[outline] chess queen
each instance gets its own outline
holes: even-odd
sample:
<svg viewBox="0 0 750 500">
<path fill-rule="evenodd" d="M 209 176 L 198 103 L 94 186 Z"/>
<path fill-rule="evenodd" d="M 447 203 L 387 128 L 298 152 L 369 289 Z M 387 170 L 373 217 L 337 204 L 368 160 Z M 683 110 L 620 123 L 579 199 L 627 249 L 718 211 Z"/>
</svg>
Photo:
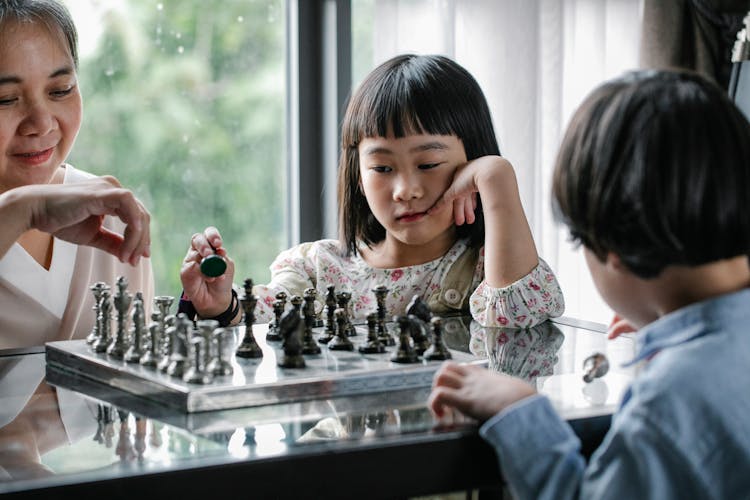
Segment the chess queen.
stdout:
<svg viewBox="0 0 750 500">
<path fill-rule="evenodd" d="M 153 294 L 152 268 L 148 256 L 148 213 L 129 191 L 122 189 L 114 178 L 97 178 L 65 163 L 81 125 L 82 105 L 77 76 L 76 30 L 67 9 L 54 0 L 17 0 L 0 3 L 0 208 L 3 215 L 3 237 L 0 247 L 0 348 L 40 345 L 48 341 L 87 337 L 95 320 L 92 310 L 94 299 L 88 288 L 96 281 L 113 285 L 118 276 L 124 276 L 132 289 L 143 292 L 145 303 L 150 305 Z M 119 213 L 120 219 L 106 215 Z"/>
<path fill-rule="evenodd" d="M 486 99 L 474 78 L 462 66 L 443 56 L 401 55 L 386 61 L 369 74 L 350 99 L 342 126 L 338 186 L 339 239 L 304 243 L 281 253 L 271 265 L 271 283 L 253 288 L 259 299 L 256 314 L 259 321 L 271 321 L 275 294 L 301 295 L 306 288 L 315 287 L 320 301 L 329 285 L 350 292 L 353 317 L 363 319 L 378 307 L 372 290 L 383 285 L 388 288 L 385 305 L 388 317 L 402 313 L 416 294 L 436 313 L 470 312 L 477 321 L 485 326 L 529 327 L 562 313 L 565 304 L 555 274 L 538 255 L 520 199 L 513 165 L 500 154 Z M 234 265 L 215 226 L 193 235 L 181 271 L 184 294 L 201 317 L 224 317 L 237 308 L 232 288 Z M 228 261 L 227 273 L 219 277 L 205 277 L 199 270 L 200 260 L 215 252 Z"/>
</svg>

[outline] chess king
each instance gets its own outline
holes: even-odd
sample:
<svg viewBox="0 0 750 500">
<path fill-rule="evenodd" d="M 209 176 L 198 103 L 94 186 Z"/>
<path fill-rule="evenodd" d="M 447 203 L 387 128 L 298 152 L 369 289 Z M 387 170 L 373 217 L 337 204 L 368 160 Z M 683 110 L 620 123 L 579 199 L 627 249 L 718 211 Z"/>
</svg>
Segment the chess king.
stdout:
<svg viewBox="0 0 750 500">
<path fill-rule="evenodd" d="M 147 308 L 152 303 L 153 281 L 150 259 L 140 257 L 148 254 L 148 211 L 112 178 L 97 178 L 65 163 L 81 125 L 82 103 L 78 85 L 76 31 L 68 11 L 55 0 L 16 0 L 0 2 L 0 208 L 6 208 L 6 201 L 27 199 L 29 193 L 49 201 L 55 193 L 81 194 L 64 215 L 77 211 L 86 215 L 69 231 L 60 231 L 61 212 L 53 215 L 41 229 L 57 227 L 54 235 L 11 217 L 3 219 L 3 237 L 20 222 L 22 227 L 17 238 L 0 252 L 0 349 L 38 345 L 48 341 L 87 337 L 95 323 L 94 298 L 89 289 L 92 283 L 103 282 L 113 286 L 118 276 L 125 276 L 132 290 L 142 291 Z M 89 200 L 91 192 L 120 196 L 117 200 L 128 199 L 128 231 L 120 219 L 104 215 L 110 211 L 102 206 L 98 212 Z M 142 250 L 126 262 L 119 261 L 122 242 Z M 37 201 L 36 208 L 49 206 Z M 96 203 L 103 206 L 104 197 Z M 141 235 L 133 242 L 133 234 Z"/>
<path fill-rule="evenodd" d="M 400 55 L 382 64 L 367 76 L 351 98 L 342 125 L 338 187 L 339 239 L 303 243 L 281 253 L 271 265 L 271 283 L 255 286 L 252 293 L 259 298 L 255 314 L 258 322 L 272 322 L 277 294 L 302 296 L 307 288 L 316 288 L 316 311 L 324 310 L 328 287 L 350 294 L 351 319 L 363 320 L 378 307 L 373 290 L 385 287 L 385 316 L 402 315 L 415 294 L 437 315 L 453 312 L 469 313 L 483 326 L 530 327 L 563 312 L 563 296 L 553 271 L 538 255 L 520 200 L 514 168 L 500 153 L 486 100 L 475 79 L 457 63 L 443 56 Z M 203 318 L 214 318 L 225 324 L 236 324 L 241 320 L 237 294 L 233 289 L 235 266 L 217 228 L 210 227 L 191 237 L 188 251 L 182 264 L 183 306 Z M 220 276 L 208 276 L 201 271 L 201 261 L 214 254 L 223 257 L 228 267 Z"/>
</svg>

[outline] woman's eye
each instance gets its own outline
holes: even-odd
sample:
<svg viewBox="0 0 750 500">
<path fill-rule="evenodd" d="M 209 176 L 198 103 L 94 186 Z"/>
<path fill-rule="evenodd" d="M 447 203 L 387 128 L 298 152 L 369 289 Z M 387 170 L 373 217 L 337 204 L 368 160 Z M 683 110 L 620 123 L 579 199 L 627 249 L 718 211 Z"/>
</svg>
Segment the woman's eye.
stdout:
<svg viewBox="0 0 750 500">
<path fill-rule="evenodd" d="M 76 86 L 71 86 L 66 88 L 58 90 L 55 90 L 49 93 L 54 97 L 63 97 L 68 95 L 72 92 L 75 87 Z"/>
<path fill-rule="evenodd" d="M 13 104 L 16 100 L 16 98 L 9 97 L 7 98 L 0 98 L 0 106 L 7 106 Z"/>
</svg>

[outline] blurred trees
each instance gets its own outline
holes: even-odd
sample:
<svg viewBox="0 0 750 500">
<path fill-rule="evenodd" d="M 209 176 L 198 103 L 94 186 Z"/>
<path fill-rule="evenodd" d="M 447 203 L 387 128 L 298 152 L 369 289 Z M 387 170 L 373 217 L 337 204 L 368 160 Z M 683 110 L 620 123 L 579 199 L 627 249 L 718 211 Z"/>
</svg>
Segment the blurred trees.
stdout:
<svg viewBox="0 0 750 500">
<path fill-rule="evenodd" d="M 284 151 L 285 36 L 283 0 L 130 0 L 122 2 L 89 1 L 90 11 L 81 11 L 81 0 L 68 0 L 83 42 L 89 29 L 100 33 L 94 47 L 83 47 L 79 74 L 84 103 L 83 125 L 69 161 L 76 167 L 98 174 L 111 173 L 140 196 L 152 214 L 152 256 L 158 294 L 179 294 L 179 270 L 192 234 L 211 224 L 217 226 L 236 265 L 236 283 L 250 276 L 257 282 L 266 282 L 270 277 L 268 266 L 279 251 L 286 246 L 285 209 L 286 177 Z"/>
</svg>

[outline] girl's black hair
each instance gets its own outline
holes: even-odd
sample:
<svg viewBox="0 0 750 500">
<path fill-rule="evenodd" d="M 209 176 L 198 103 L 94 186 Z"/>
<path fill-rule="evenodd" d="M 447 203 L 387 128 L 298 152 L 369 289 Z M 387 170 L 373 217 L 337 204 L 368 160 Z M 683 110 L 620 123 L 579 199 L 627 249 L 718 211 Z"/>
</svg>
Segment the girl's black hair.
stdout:
<svg viewBox="0 0 750 500">
<path fill-rule="evenodd" d="M 486 99 L 475 79 L 462 67 L 447 57 L 434 55 L 408 55 L 396 56 L 375 68 L 365 79 L 351 98 L 345 114 L 342 126 L 338 184 L 340 241 L 348 254 L 354 253 L 360 243 L 372 245 L 385 239 L 385 230 L 372 214 L 360 187 L 360 170 L 358 146 L 361 139 L 371 137 L 385 137 L 390 130 L 398 138 L 414 134 L 455 135 L 462 141 L 468 161 L 483 156 L 500 154 Z M 478 200 L 475 224 L 457 226 L 458 237 L 468 237 L 471 246 L 481 246 L 484 241 L 484 221 L 480 200 Z"/>
<path fill-rule="evenodd" d="M 750 130 L 748 120 L 719 87 L 695 73 L 678 71 L 643 71 L 631 73 L 602 85 L 587 98 L 573 117 L 558 154 L 553 181 L 553 208 L 558 219 L 568 225 L 572 239 L 584 245 L 603 262 L 608 252 L 616 254 L 633 273 L 643 278 L 655 277 L 668 265 L 694 266 L 749 253 L 750 240 Z"/>
</svg>

